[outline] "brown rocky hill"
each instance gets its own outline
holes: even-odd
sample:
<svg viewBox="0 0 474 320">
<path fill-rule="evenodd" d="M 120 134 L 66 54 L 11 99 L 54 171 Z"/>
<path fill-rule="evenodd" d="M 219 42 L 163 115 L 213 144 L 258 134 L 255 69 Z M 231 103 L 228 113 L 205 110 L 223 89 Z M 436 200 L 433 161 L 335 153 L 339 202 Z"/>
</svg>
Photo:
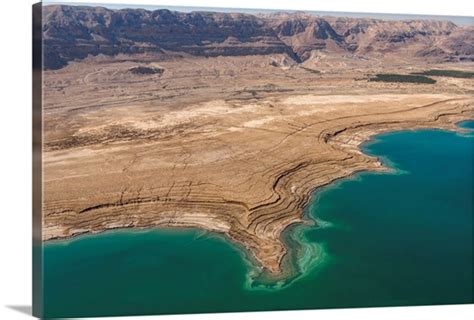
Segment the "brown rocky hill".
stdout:
<svg viewBox="0 0 474 320">
<path fill-rule="evenodd" d="M 44 62 L 44 69 L 57 69 L 63 67 L 70 61 L 100 54 L 113 55 L 121 53 L 128 54 L 150 52 L 166 53 L 170 52 L 183 52 L 194 55 L 208 56 L 257 55 L 281 53 L 298 62 L 308 59 L 314 51 L 349 53 L 362 55 L 379 54 L 402 51 L 404 55 L 411 55 L 415 57 L 427 57 L 440 61 L 474 60 L 473 27 L 459 27 L 450 22 L 429 20 L 389 21 L 370 19 L 319 17 L 303 13 L 282 13 L 266 15 L 255 15 L 238 13 L 195 12 L 187 13 L 164 10 L 149 11 L 141 9 L 112 10 L 101 7 L 50 5 L 43 8 Z"/>
</svg>

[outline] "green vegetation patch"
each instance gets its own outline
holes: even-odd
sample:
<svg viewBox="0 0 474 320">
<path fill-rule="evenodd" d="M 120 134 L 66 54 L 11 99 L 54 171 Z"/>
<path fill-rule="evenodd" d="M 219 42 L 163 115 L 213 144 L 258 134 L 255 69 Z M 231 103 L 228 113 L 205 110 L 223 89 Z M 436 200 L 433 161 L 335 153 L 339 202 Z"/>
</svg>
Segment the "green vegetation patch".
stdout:
<svg viewBox="0 0 474 320">
<path fill-rule="evenodd" d="M 438 76 L 446 77 L 463 78 L 474 78 L 474 72 L 463 71 L 459 70 L 448 70 L 434 69 L 430 69 L 432 70 L 427 70 L 422 72 L 412 73 L 414 75 Z"/>
<path fill-rule="evenodd" d="M 377 75 L 373 76 L 368 79 L 369 81 L 386 82 L 410 83 L 415 83 L 432 84 L 436 83 L 436 80 L 435 80 L 423 75 L 417 75 L 409 74 L 411 75 L 399 74 L 375 74 Z"/>
</svg>

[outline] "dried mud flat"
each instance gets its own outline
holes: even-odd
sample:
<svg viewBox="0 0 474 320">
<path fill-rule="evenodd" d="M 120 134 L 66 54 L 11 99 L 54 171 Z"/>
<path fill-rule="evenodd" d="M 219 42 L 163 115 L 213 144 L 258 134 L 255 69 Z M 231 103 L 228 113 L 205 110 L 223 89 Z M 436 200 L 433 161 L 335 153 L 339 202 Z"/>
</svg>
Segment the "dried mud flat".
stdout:
<svg viewBox="0 0 474 320">
<path fill-rule="evenodd" d="M 194 227 L 225 234 L 236 243 L 246 248 L 257 264 L 276 278 L 283 274 L 281 262 L 288 250 L 282 238 L 282 232 L 290 225 L 302 222 L 303 209 L 315 188 L 362 170 L 385 170 L 378 159 L 362 154 L 358 146 L 375 134 L 386 131 L 422 128 L 456 129 L 455 122 L 474 118 L 474 80 L 436 77 L 437 84 L 401 84 L 368 82 L 367 75 L 382 72 L 406 73 L 434 68 L 473 70 L 474 64 L 424 65 L 423 61 L 360 59 L 343 56 L 326 57 L 301 64 L 289 63 L 284 55 L 202 58 L 183 55 L 165 58 L 151 55 L 119 56 L 113 57 L 96 57 L 73 63 L 59 70 L 44 72 L 44 126 L 43 169 L 44 175 L 43 240 L 60 239 L 117 228 Z M 136 67 L 152 68 L 140 73 L 129 71 Z"/>
</svg>

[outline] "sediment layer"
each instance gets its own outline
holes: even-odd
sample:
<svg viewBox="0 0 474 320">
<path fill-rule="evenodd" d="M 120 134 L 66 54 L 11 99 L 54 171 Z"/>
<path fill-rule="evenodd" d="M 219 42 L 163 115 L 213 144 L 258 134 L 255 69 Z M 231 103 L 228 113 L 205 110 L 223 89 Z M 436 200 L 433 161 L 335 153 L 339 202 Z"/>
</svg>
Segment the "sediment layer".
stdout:
<svg viewBox="0 0 474 320">
<path fill-rule="evenodd" d="M 346 64 L 342 66 L 331 59 L 319 65 L 321 73 L 308 72 L 302 67 L 274 67 L 271 61 L 278 61 L 279 56 L 198 58 L 192 57 L 159 62 L 160 74 L 131 74 L 127 72 L 134 66 L 155 63 L 150 56 L 124 58 L 96 58 L 72 64 L 60 70 L 45 72 L 45 108 L 43 240 L 61 239 L 118 228 L 193 227 L 226 234 L 232 241 L 244 247 L 259 266 L 276 277 L 282 273 L 281 262 L 288 250 L 280 235 L 289 226 L 302 221 L 303 209 L 314 189 L 362 170 L 385 170 L 379 160 L 361 153 L 359 145 L 375 134 L 386 131 L 425 128 L 455 129 L 455 122 L 474 117 L 473 79 L 441 79 L 434 85 L 373 83 L 358 78 L 362 61 L 351 62 L 340 58 Z M 401 66 L 386 63 L 385 69 L 397 69 Z"/>
</svg>

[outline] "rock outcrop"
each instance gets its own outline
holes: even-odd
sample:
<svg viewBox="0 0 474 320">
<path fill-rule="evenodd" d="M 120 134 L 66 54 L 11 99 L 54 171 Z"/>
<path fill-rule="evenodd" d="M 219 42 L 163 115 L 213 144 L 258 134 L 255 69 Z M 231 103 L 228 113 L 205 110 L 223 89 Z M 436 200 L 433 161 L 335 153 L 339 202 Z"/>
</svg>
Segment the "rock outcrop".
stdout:
<svg viewBox="0 0 474 320">
<path fill-rule="evenodd" d="M 59 69 L 71 61 L 84 58 L 90 55 L 107 55 L 143 53 L 152 52 L 166 55 L 170 52 L 180 52 L 201 56 L 229 56 L 278 54 L 286 54 L 297 63 L 309 59 L 314 51 L 360 54 L 384 54 L 401 51 L 406 55 L 417 57 L 428 57 L 441 61 L 474 60 L 474 47 L 472 27 L 458 27 L 453 22 L 428 20 L 390 21 L 362 18 L 348 18 L 320 17 L 303 13 L 281 13 L 266 15 L 255 15 L 239 13 L 205 12 L 192 12 L 188 13 L 165 10 L 148 11 L 141 9 L 131 9 L 113 10 L 101 7 L 50 5 L 43 8 L 44 62 L 44 69 Z"/>
</svg>

